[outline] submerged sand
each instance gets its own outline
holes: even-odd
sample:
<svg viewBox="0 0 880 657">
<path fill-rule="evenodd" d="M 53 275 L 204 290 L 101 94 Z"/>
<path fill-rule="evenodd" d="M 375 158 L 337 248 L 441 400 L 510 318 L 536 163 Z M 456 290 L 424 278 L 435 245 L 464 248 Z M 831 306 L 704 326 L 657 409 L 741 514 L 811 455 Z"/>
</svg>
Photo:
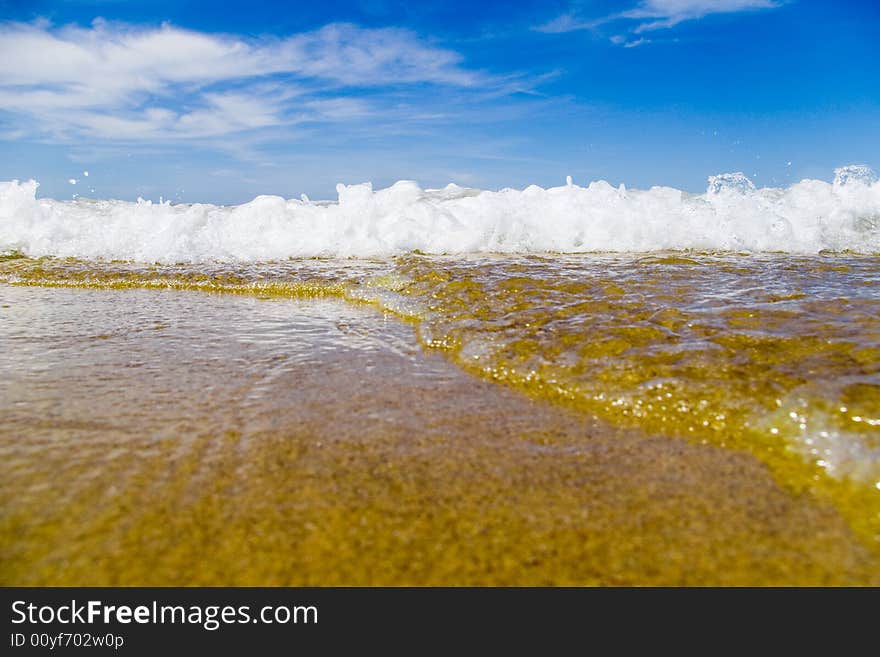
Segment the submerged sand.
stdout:
<svg viewBox="0 0 880 657">
<path fill-rule="evenodd" d="M 374 309 L 332 300 L 267 300 L 184 291 L 19 288 L 3 285 L 0 298 L 0 585 L 98 585 L 699 584 L 879 584 L 877 559 L 832 506 L 780 486 L 763 463 L 747 453 L 609 426 L 586 415 L 471 376 L 438 354 L 421 351 L 412 328 Z"/>
</svg>

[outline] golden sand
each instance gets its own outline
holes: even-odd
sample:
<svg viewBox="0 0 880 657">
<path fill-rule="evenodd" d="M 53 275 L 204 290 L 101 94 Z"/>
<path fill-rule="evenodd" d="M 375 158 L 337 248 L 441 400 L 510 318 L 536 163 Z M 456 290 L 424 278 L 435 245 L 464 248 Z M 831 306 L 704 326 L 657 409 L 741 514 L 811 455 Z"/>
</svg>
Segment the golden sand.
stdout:
<svg viewBox="0 0 880 657">
<path fill-rule="evenodd" d="M 553 277 L 474 275 L 474 268 L 441 268 L 412 259 L 371 287 L 400 293 L 399 312 L 419 322 L 409 325 L 328 297 L 390 303 L 349 280 L 346 270 L 278 275 L 259 281 L 237 272 L 139 271 L 38 261 L 5 263 L 7 282 L 107 289 L 65 290 L 0 287 L 1 313 L 20 322 L 19 332 L 3 333 L 5 357 L 0 396 L 0 584 L 229 584 L 880 584 L 877 544 L 870 537 L 873 500 L 862 485 L 833 477 L 792 451 L 776 457 L 747 431 L 703 428 L 695 436 L 658 414 L 630 422 L 603 411 L 598 401 L 576 393 L 578 366 L 599 368 L 603 349 L 624 362 L 647 336 L 637 318 L 630 330 L 570 344 L 558 353 L 579 353 L 584 361 L 533 360 L 567 342 L 561 327 L 584 314 L 566 313 Z M 489 355 L 491 371 L 468 363 L 462 350 L 486 322 L 508 322 L 513 312 L 517 325 L 504 328 L 504 348 Z M 743 396 L 710 397 L 735 417 Z M 759 383 L 776 372 L 760 358 L 750 371 Z M 567 288 L 580 302 L 601 303 L 590 290 Z M 875 397 L 855 389 L 847 394 L 867 408 Z M 616 281 L 596 279 L 604 295 L 614 298 Z M 190 288 L 298 300 L 195 293 Z M 656 309 L 621 306 L 630 318 Z M 623 385 L 617 374 L 603 379 L 609 391 Z M 445 354 L 420 351 L 416 337 Z M 734 387 L 744 374 L 733 370 L 728 377 Z M 553 325 L 553 336 L 529 331 Z M 673 312 L 658 321 L 677 322 Z"/>
</svg>

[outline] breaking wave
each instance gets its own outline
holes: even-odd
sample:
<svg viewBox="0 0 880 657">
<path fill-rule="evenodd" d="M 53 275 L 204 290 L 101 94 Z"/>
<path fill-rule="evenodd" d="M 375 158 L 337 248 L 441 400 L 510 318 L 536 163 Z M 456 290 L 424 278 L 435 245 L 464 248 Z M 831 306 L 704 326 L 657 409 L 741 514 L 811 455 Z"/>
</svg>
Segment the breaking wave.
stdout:
<svg viewBox="0 0 880 657">
<path fill-rule="evenodd" d="M 377 191 L 370 184 L 338 185 L 336 203 L 262 196 L 238 206 L 80 199 L 65 201 L 36 198 L 37 182 L 0 182 L 0 252 L 18 251 L 26 255 L 131 260 L 149 262 L 261 261 L 310 256 L 355 257 L 385 256 L 414 251 L 437 254 L 558 252 L 692 250 L 815 253 L 825 250 L 880 254 L 880 183 L 871 168 L 855 165 L 837 168 L 834 183 L 806 179 L 787 188 L 757 188 L 741 173 L 712 176 L 705 194 L 693 194 L 664 186 L 639 191 L 598 181 L 584 187 L 573 184 L 545 189 L 533 185 L 521 190 L 484 191 L 451 185 L 439 190 L 421 189 L 415 182 L 403 181 Z"/>
</svg>

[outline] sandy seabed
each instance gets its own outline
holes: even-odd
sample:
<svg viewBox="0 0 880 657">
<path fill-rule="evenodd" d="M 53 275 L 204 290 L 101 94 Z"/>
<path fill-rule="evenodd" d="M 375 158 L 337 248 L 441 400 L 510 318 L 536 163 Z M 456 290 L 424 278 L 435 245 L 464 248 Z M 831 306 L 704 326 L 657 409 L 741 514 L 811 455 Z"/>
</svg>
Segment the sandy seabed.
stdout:
<svg viewBox="0 0 880 657">
<path fill-rule="evenodd" d="M 779 485 L 766 466 L 751 454 L 611 426 L 584 414 L 469 375 L 440 355 L 420 349 L 412 327 L 374 309 L 334 300 L 263 299 L 185 291 L 52 289 L 1 285 L 0 298 L 0 585 L 596 585 L 879 584 L 877 556 L 858 540 L 833 506 Z"/>
</svg>

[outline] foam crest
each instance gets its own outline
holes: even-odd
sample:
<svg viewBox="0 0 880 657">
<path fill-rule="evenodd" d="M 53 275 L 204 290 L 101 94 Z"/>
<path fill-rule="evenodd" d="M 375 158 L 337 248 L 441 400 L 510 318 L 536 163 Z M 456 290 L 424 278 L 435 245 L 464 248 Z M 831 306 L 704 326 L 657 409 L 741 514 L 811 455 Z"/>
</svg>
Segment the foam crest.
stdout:
<svg viewBox="0 0 880 657">
<path fill-rule="evenodd" d="M 371 184 L 337 185 L 338 202 L 316 202 L 261 195 L 242 205 L 228 207 L 205 204 L 181 204 L 80 199 L 65 201 L 36 198 L 37 182 L 0 182 L 0 251 L 19 251 L 30 256 L 53 256 L 159 262 L 260 261 L 309 256 L 358 257 L 385 256 L 417 250 L 433 254 L 560 252 L 637 252 L 663 250 L 773 251 L 808 254 L 824 250 L 880 253 L 880 183 L 869 167 L 853 165 L 836 170 L 834 183 L 806 179 L 787 188 L 757 188 L 744 174 L 736 173 L 712 176 L 705 194 L 690 194 L 668 186 L 636 190 L 599 181 L 584 187 L 572 183 L 547 189 L 532 185 L 522 190 L 483 191 L 450 185 L 440 190 L 424 190 L 412 181 L 401 181 L 386 189 L 374 190 Z"/>
</svg>

